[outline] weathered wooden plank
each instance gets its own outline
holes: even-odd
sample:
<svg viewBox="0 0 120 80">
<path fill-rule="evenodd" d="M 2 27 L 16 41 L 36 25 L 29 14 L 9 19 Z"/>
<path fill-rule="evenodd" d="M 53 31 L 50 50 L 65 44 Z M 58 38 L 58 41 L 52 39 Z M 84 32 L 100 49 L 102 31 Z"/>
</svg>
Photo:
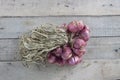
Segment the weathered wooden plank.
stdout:
<svg viewBox="0 0 120 80">
<path fill-rule="evenodd" d="M 89 42 L 88 41 L 87 52 L 84 56 L 84 59 L 119 59 L 120 57 L 120 37 L 116 37 L 112 38 L 110 37 L 106 37 L 108 38 L 91 38 Z M 9 60 L 15 60 L 13 61 L 17 60 L 21 60 L 20 59 L 18 51 L 18 39 L 1 39 L 0 42 L 0 59 L 1 61 L 4 60 L 2 61 L 6 60 L 4 61 Z"/>
<path fill-rule="evenodd" d="M 120 3 L 119 5 L 120 1 L 118 0 L 100 0 L 102 1 L 96 0 L 92 0 L 94 1 L 88 0 L 74 0 L 76 1 L 70 0 L 51 0 L 53 1 L 45 0 L 0 0 L 0 16 L 40 16 L 49 15 L 47 16 L 52 15 L 120 15 Z"/>
<path fill-rule="evenodd" d="M 0 38 L 19 38 L 17 37 L 21 35 L 21 34 L 30 30 L 34 27 L 37 27 L 41 25 L 42 24 L 48 23 L 52 23 L 58 25 L 60 25 L 66 22 L 67 23 L 73 20 L 83 20 L 85 23 L 86 24 L 90 26 L 91 32 L 91 36 L 98 36 L 96 37 L 101 36 L 120 36 L 120 16 L 113 16 L 109 17 L 41 17 L 25 18 L 0 18 Z"/>
<path fill-rule="evenodd" d="M 33 65 L 30 66 L 30 68 L 28 68 L 24 66 L 23 66 L 21 62 L 0 62 L 0 80 L 119 80 L 120 78 L 120 60 L 86 60 L 84 61 L 80 64 L 74 67 L 67 67 L 69 66 L 60 67 L 53 65 L 48 65 L 48 67 L 45 67 L 39 66 L 39 69 L 37 66 Z"/>
<path fill-rule="evenodd" d="M 2 39 L 4 40 L 0 40 L 0 60 L 16 60 L 20 59 L 20 56 L 18 52 L 18 44 L 19 44 L 17 39 L 13 40 L 15 39 L 11 40 L 6 40 Z"/>
<path fill-rule="evenodd" d="M 113 62 L 115 63 L 111 63 L 111 61 L 104 63 L 104 68 L 102 69 L 104 77 L 106 78 L 104 79 L 111 80 L 120 80 L 120 62 L 118 61 Z M 107 63 L 107 64 L 106 65 L 106 63 Z M 117 64 L 118 64 L 118 65 L 117 66 Z"/>
</svg>

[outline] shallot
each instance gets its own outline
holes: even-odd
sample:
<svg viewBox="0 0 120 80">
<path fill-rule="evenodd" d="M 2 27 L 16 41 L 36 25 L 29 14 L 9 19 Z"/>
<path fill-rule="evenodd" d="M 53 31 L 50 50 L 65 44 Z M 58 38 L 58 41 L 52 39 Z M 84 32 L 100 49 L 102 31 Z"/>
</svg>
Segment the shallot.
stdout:
<svg viewBox="0 0 120 80">
<path fill-rule="evenodd" d="M 82 21 L 73 21 L 69 23 L 67 27 L 69 32 L 75 33 L 78 32 L 83 29 L 84 25 Z"/>
<path fill-rule="evenodd" d="M 48 57 L 48 62 L 51 63 L 56 63 L 58 65 L 63 66 L 67 64 L 70 65 L 75 65 L 81 62 L 82 61 L 82 57 L 85 53 L 86 51 L 85 46 L 87 45 L 87 41 L 88 41 L 90 37 L 89 33 L 90 35 L 90 30 L 88 26 L 87 26 L 81 21 L 73 21 L 68 24 L 69 25 L 65 24 L 61 27 L 64 28 L 67 34 L 68 38 L 68 40 L 66 44 L 60 45 L 60 47 L 58 47 L 51 51 L 49 56 Z"/>
<path fill-rule="evenodd" d="M 65 60 L 69 59 L 72 55 L 72 52 L 70 47 L 64 46 L 63 48 L 63 52 L 61 56 L 64 60 Z"/>
<path fill-rule="evenodd" d="M 74 39 L 73 43 L 73 47 L 77 49 L 81 49 L 79 48 L 86 46 L 86 42 L 84 40 L 80 39 Z"/>
</svg>

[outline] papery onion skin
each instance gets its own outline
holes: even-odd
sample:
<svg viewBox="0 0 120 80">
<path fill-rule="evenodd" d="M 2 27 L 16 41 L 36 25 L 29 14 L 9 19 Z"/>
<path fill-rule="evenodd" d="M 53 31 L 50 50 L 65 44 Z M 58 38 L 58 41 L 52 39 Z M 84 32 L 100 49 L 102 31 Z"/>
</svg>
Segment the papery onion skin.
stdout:
<svg viewBox="0 0 120 80">
<path fill-rule="evenodd" d="M 90 29 L 86 24 L 83 29 L 84 30 L 85 29 L 89 31 L 90 33 Z"/>
<path fill-rule="evenodd" d="M 80 57 L 85 54 L 86 50 L 84 48 L 82 49 L 77 49 L 73 48 L 73 52 Z"/>
<path fill-rule="evenodd" d="M 57 56 L 61 56 L 61 55 L 63 52 L 61 47 L 59 47 L 55 49 L 54 54 Z"/>
<path fill-rule="evenodd" d="M 69 32 L 75 33 L 79 31 L 77 26 L 76 25 L 75 21 L 73 21 L 69 23 L 67 27 Z"/>
<path fill-rule="evenodd" d="M 86 42 L 84 40 L 80 39 L 74 39 L 73 44 L 73 48 L 80 49 L 82 47 L 86 46 Z"/>
<path fill-rule="evenodd" d="M 55 63 L 56 59 L 56 56 L 53 55 L 49 53 L 47 59 L 48 62 L 52 64 Z"/>
<path fill-rule="evenodd" d="M 68 65 L 73 65 L 71 66 L 78 64 L 80 62 L 81 62 L 82 59 L 80 57 L 76 56 L 72 56 L 68 61 Z"/>
<path fill-rule="evenodd" d="M 82 61 L 82 57 L 75 56 L 75 58 L 76 64 L 80 63 Z"/>
<path fill-rule="evenodd" d="M 59 57 L 56 61 L 56 64 L 60 66 L 64 66 L 66 64 L 66 60 L 64 60 L 60 58 Z"/>
<path fill-rule="evenodd" d="M 85 26 L 83 22 L 84 21 L 76 21 L 76 25 L 77 25 L 79 31 L 81 31 L 84 27 Z"/>
<path fill-rule="evenodd" d="M 75 65 L 76 62 L 75 61 L 74 57 L 72 57 L 68 60 L 68 64 L 71 65 Z"/>
<path fill-rule="evenodd" d="M 69 59 L 72 55 L 72 51 L 70 47 L 64 46 L 63 48 L 63 52 L 61 56 L 64 60 L 65 60 Z"/>
<path fill-rule="evenodd" d="M 84 26 L 86 27 L 81 31 L 80 36 L 84 41 L 88 41 L 90 37 L 90 32 L 88 28 L 89 27 Z"/>
<path fill-rule="evenodd" d="M 78 32 L 83 29 L 84 25 L 82 21 L 74 21 L 70 22 L 67 26 L 68 33 L 69 32 L 74 33 Z"/>
<path fill-rule="evenodd" d="M 74 66 L 72 65 L 76 65 L 82 61 L 82 57 L 85 53 L 86 51 L 85 47 L 87 44 L 88 39 L 89 41 L 90 35 L 90 30 L 88 26 L 84 25 L 82 21 L 73 21 L 71 22 L 67 25 L 66 24 L 62 25 L 62 28 L 66 29 L 66 32 L 68 36 L 68 42 L 62 45 L 59 46 L 61 47 L 58 47 L 55 49 L 51 51 L 51 56 L 49 57 L 48 58 L 49 61 L 47 62 L 58 64 L 56 65 L 62 66 L 66 65 L 66 64 Z"/>
</svg>

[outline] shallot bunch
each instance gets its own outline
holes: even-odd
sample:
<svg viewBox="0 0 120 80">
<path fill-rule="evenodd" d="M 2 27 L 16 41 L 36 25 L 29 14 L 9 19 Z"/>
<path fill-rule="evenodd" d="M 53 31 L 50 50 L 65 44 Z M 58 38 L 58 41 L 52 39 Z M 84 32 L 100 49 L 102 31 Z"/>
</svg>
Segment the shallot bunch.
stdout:
<svg viewBox="0 0 120 80">
<path fill-rule="evenodd" d="M 87 41 L 88 41 L 90 37 L 89 33 L 90 35 L 90 30 L 85 24 L 84 25 L 82 21 L 74 21 L 70 22 L 68 25 L 64 25 L 65 31 L 66 29 L 66 33 L 68 36 L 68 42 L 65 44 L 61 45 L 53 50 L 49 51 L 47 57 L 48 62 L 53 64 L 54 63 L 62 66 L 63 65 L 67 64 L 68 65 L 75 65 L 81 62 L 82 61 L 82 57 L 85 53 L 86 52 L 85 47 L 87 45 Z"/>
</svg>

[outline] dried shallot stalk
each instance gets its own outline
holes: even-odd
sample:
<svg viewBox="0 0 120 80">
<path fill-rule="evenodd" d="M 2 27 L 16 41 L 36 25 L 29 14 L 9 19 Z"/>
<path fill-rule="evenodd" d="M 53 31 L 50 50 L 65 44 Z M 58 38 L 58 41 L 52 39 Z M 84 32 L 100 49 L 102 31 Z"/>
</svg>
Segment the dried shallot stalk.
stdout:
<svg viewBox="0 0 120 80">
<path fill-rule="evenodd" d="M 47 53 L 52 50 L 60 46 L 61 45 L 66 44 L 68 41 L 67 35 L 65 31 L 62 27 L 60 27 L 50 24 L 45 24 L 47 25 L 42 25 L 39 27 L 38 27 L 31 31 L 22 35 L 20 38 L 20 53 L 22 57 L 22 60 L 25 61 L 29 62 L 38 63 L 46 61 Z"/>
</svg>

